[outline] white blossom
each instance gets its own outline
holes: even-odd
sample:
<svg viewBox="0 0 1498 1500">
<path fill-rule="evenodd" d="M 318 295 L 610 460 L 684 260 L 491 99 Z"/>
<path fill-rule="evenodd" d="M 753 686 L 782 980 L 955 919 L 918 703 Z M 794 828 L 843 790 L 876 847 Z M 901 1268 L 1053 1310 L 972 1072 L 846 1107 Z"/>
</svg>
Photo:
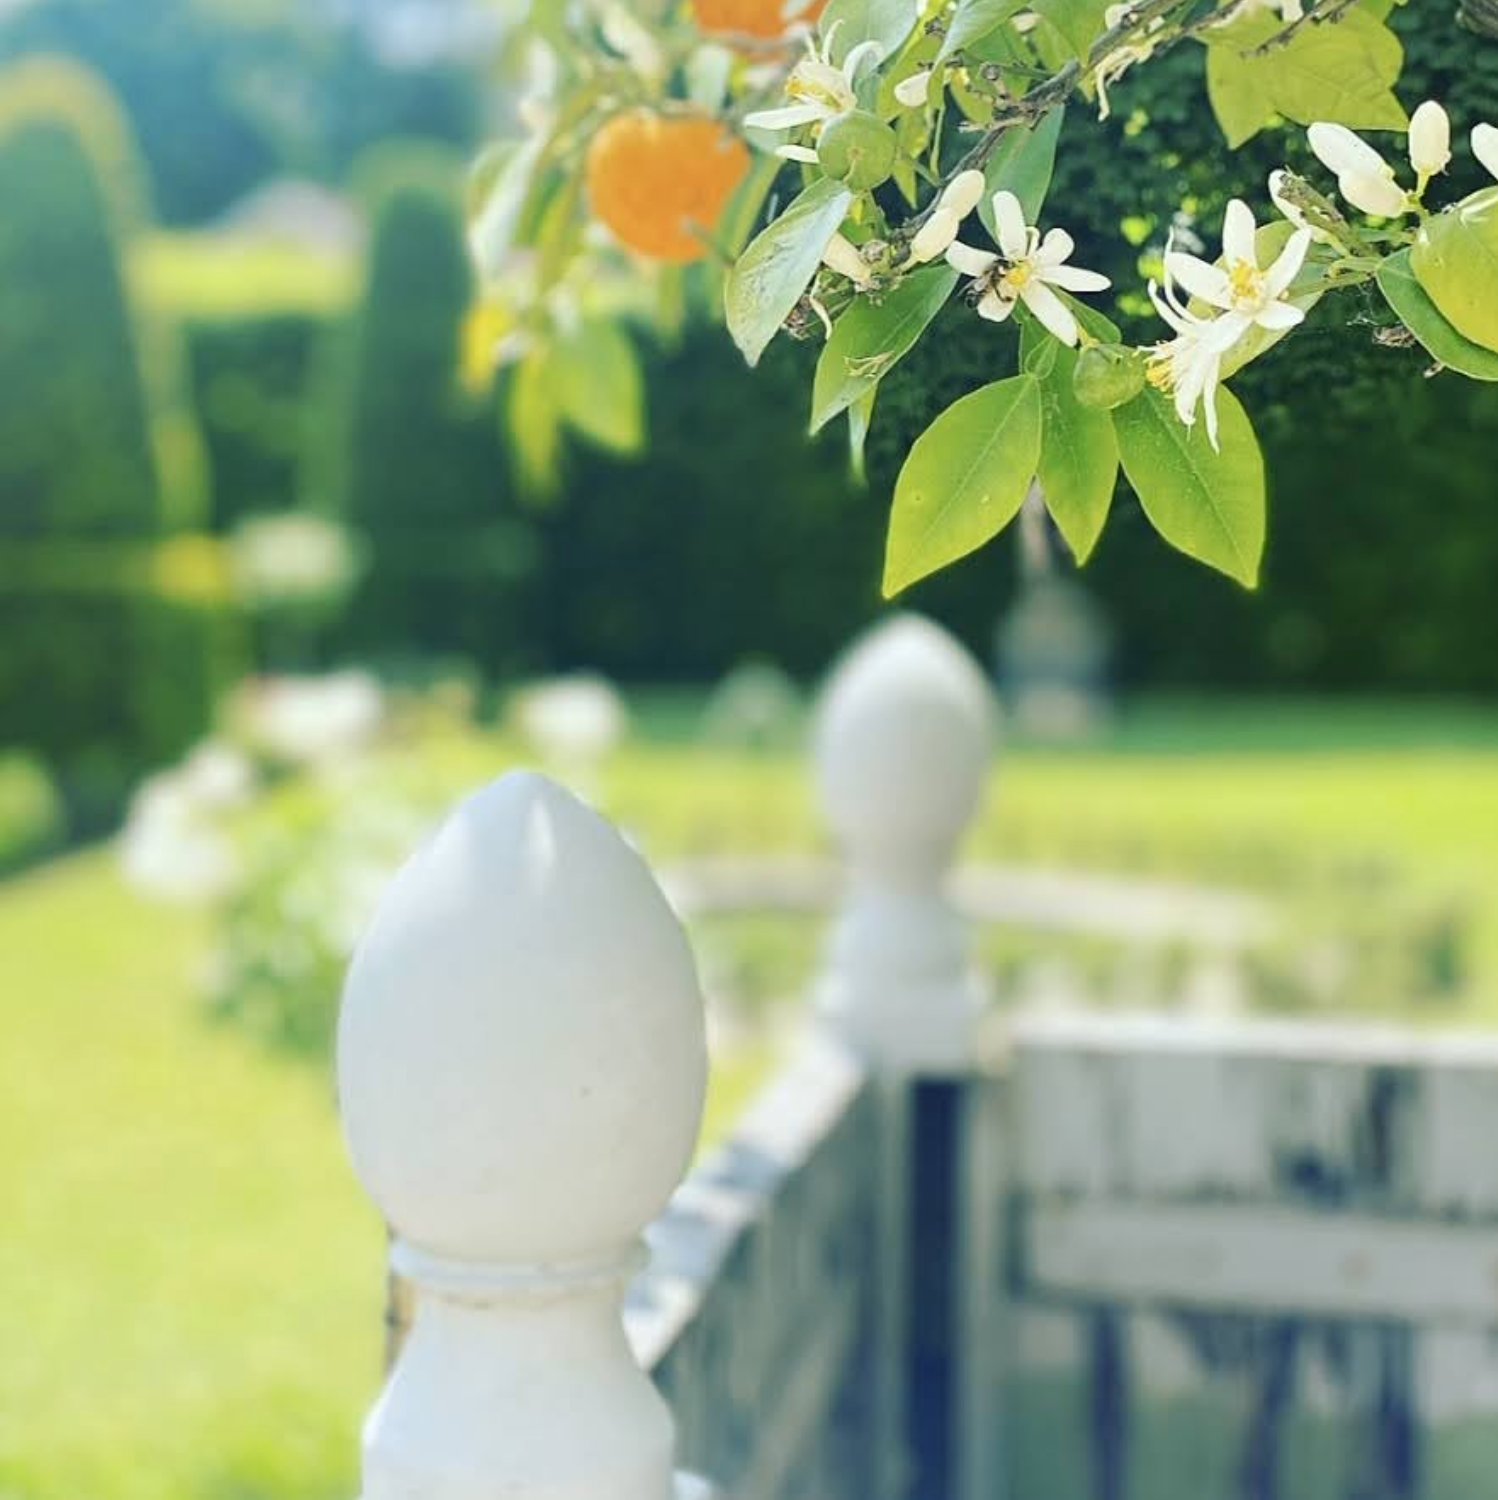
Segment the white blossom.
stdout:
<svg viewBox="0 0 1498 1500">
<path fill-rule="evenodd" d="M 745 126 L 774 131 L 821 124 L 855 108 L 857 104 L 857 82 L 866 64 L 877 66 L 884 53 L 876 42 L 866 41 L 852 48 L 840 66 L 832 63 L 832 45 L 840 23 L 835 23 L 828 33 L 819 52 L 813 39 L 808 38 L 808 55 L 796 64 L 785 84 L 785 94 L 790 102 L 782 106 L 751 113 L 744 118 Z M 785 147 L 780 154 L 791 154 Z"/>
<path fill-rule="evenodd" d="M 928 68 L 913 74 L 895 85 L 893 92 L 896 99 L 900 104 L 908 108 L 923 107 L 928 101 L 933 74 L 933 70 Z"/>
<path fill-rule="evenodd" d="M 1312 239 L 1309 228 L 1297 228 L 1270 267 L 1260 267 L 1256 246 L 1256 224 L 1250 207 L 1236 198 L 1227 207 L 1223 229 L 1223 263 L 1215 266 L 1196 256 L 1167 247 L 1165 262 L 1168 285 L 1176 285 L 1222 312 L 1240 336 L 1255 324 L 1272 331 L 1285 331 L 1304 321 L 1304 311 L 1283 298 L 1302 266 Z"/>
<path fill-rule="evenodd" d="M 1321 162 L 1337 176 L 1339 193 L 1349 204 L 1365 213 L 1382 218 L 1398 218 L 1409 210 L 1409 196 L 1396 182 L 1394 170 L 1377 151 L 1353 131 L 1339 124 L 1319 122 L 1310 126 L 1308 136 L 1311 148 Z"/>
<path fill-rule="evenodd" d="M 521 732 L 550 761 L 588 766 L 599 762 L 619 744 L 627 729 L 627 712 L 618 691 L 602 677 L 582 674 L 551 679 L 525 690 L 518 705 Z"/>
<path fill-rule="evenodd" d="M 920 227 L 910 243 L 909 258 L 914 263 L 925 263 L 941 257 L 956 238 L 963 221 L 979 203 L 986 188 L 986 181 L 981 171 L 970 169 L 956 175 L 940 195 L 924 223 Z"/>
<path fill-rule="evenodd" d="M 1066 264 L 1075 246 L 1067 231 L 1053 228 L 1042 238 L 1038 229 L 1026 224 L 1022 205 L 1013 193 L 1001 190 L 992 198 L 999 249 L 998 255 L 954 241 L 945 252 L 949 263 L 981 288 L 976 306 L 980 315 L 996 323 L 1006 320 L 1020 301 L 1053 335 L 1068 345 L 1075 345 L 1080 337 L 1075 317 L 1053 288 L 1076 292 L 1104 291 L 1111 283 L 1101 274 Z"/>
<path fill-rule="evenodd" d="M 1332 243 L 1335 237 L 1327 231 L 1310 224 L 1301 209 L 1287 198 L 1284 191 L 1286 179 L 1289 175 L 1284 169 L 1275 169 L 1268 178 L 1268 191 L 1271 199 L 1285 219 L 1297 229 L 1307 230 L 1313 242 Z"/>
<path fill-rule="evenodd" d="M 1120 80 L 1134 65 L 1148 60 L 1153 54 L 1156 44 L 1153 34 L 1161 29 L 1164 23 L 1163 18 L 1157 16 L 1148 24 L 1144 38 L 1115 46 L 1094 69 L 1093 80 L 1097 94 L 1100 121 L 1110 118 L 1111 108 L 1107 90 L 1110 85 Z M 1125 2 L 1108 5 L 1104 14 L 1104 25 L 1109 31 L 1119 25 L 1133 8 Z"/>
<path fill-rule="evenodd" d="M 365 748 L 379 730 L 385 717 L 384 695 L 376 679 L 365 671 L 347 670 L 320 676 L 284 676 L 255 681 L 244 697 L 242 709 L 244 731 L 255 746 L 279 760 L 315 766 L 331 765 Z"/>
<path fill-rule="evenodd" d="M 1435 100 L 1427 100 L 1418 107 L 1411 118 L 1408 135 L 1410 161 L 1422 184 L 1430 177 L 1445 171 L 1451 159 L 1451 130 L 1449 117 L 1443 107 Z"/>
<path fill-rule="evenodd" d="M 1163 293 L 1153 281 L 1148 289 L 1156 310 L 1177 336 L 1154 347 L 1150 354 L 1149 382 L 1157 389 L 1172 395 L 1177 415 L 1188 428 L 1194 426 L 1198 405 L 1205 411 L 1208 437 L 1215 451 L 1218 447 L 1218 418 L 1215 399 L 1225 355 L 1243 334 L 1240 326 L 1230 325 L 1226 317 L 1208 318 L 1195 316 L 1183 305 L 1168 282 Z"/>
<path fill-rule="evenodd" d="M 822 263 L 845 277 L 860 288 L 867 288 L 873 280 L 871 269 L 856 246 L 840 233 L 835 233 L 822 255 Z"/>
<path fill-rule="evenodd" d="M 1498 127 L 1490 123 L 1480 123 L 1472 129 L 1470 137 L 1471 148 L 1474 155 L 1490 174 L 1498 179 Z"/>
</svg>

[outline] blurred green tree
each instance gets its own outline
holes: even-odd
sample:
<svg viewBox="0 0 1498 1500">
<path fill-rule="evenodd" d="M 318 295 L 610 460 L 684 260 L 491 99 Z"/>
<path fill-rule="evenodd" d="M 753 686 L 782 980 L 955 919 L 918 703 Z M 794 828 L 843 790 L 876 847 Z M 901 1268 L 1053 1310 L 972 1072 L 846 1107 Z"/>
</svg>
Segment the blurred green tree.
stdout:
<svg viewBox="0 0 1498 1500">
<path fill-rule="evenodd" d="M 397 144 L 375 154 L 361 169 L 361 194 L 369 209 L 371 237 L 365 287 L 350 321 L 332 334 L 324 373 L 323 412 L 309 464 L 310 503 L 349 525 L 364 556 L 364 575 L 350 603 L 339 644 L 343 652 L 393 665 L 417 653 L 460 658 L 491 674 L 513 668 L 522 651 L 520 618 L 534 551 L 531 526 L 516 507 L 507 483 L 492 403 L 465 393 L 458 381 L 462 335 L 474 288 L 462 229 L 462 162 L 436 149 Z"/>
<path fill-rule="evenodd" d="M 202 517 L 201 459 L 191 415 L 183 400 L 177 347 L 169 329 L 142 316 L 131 294 L 121 246 L 143 214 L 139 170 L 126 128 L 103 86 L 70 64 L 38 59 L 0 75 L 0 201 L 25 207 L 0 222 L 0 386 L 9 397 L 0 409 L 0 667 L 0 743 L 23 745 L 52 759 L 85 818 L 110 808 L 132 774 L 181 750 L 208 722 L 221 648 L 222 578 L 214 547 L 192 533 Z"/>
</svg>

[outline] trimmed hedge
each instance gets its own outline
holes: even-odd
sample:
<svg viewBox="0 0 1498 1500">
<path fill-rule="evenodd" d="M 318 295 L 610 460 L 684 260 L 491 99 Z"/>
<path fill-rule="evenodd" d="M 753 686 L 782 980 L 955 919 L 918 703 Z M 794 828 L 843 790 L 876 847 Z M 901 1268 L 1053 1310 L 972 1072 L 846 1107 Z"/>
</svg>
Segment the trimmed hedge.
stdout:
<svg viewBox="0 0 1498 1500">
<path fill-rule="evenodd" d="M 119 248 L 142 214 L 139 175 L 124 125 L 100 85 L 66 62 L 33 61 L 0 76 L 0 201 L 27 207 L 0 220 L 0 388 L 13 395 L 0 408 L 0 635 L 0 745 L 23 746 L 51 762 L 85 825 L 107 815 L 134 773 L 180 752 L 208 723 L 226 635 L 224 582 L 210 550 L 177 541 L 204 520 L 201 455 L 180 382 L 179 350 L 168 328 L 140 315 Z"/>
<path fill-rule="evenodd" d="M 462 657 L 493 674 L 524 660 L 522 625 L 525 586 L 535 575 L 530 521 L 518 510 L 506 478 L 492 405 L 465 396 L 457 382 L 461 331 L 474 292 L 461 219 L 462 163 L 449 153 L 409 145 L 386 148 L 364 165 L 361 187 L 372 227 L 367 276 L 358 307 L 330 341 L 321 392 L 321 435 L 309 473 L 309 504 L 345 522 L 361 545 L 366 568 L 348 609 L 337 645 L 345 654 L 389 662 L 419 653 Z"/>
</svg>

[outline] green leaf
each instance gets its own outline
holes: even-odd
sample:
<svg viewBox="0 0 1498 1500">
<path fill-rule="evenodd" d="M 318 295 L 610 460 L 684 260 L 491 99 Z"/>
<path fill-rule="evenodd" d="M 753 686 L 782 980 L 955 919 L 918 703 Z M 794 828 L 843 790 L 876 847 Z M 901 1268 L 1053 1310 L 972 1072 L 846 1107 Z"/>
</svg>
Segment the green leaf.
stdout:
<svg viewBox="0 0 1498 1500">
<path fill-rule="evenodd" d="M 1042 416 L 1039 386 L 1032 376 L 1021 375 L 982 387 L 948 407 L 915 442 L 897 480 L 888 536 L 883 588 L 886 598 L 984 545 L 1019 512 L 1036 471 L 1040 451 Z"/>
<path fill-rule="evenodd" d="M 781 158 L 767 155 L 756 157 L 752 168 L 732 197 L 718 226 L 718 242 L 727 255 L 736 256 L 742 252 L 764 207 L 774 183 L 786 164 Z"/>
<path fill-rule="evenodd" d="M 1093 45 L 1107 28 L 1105 16 L 1110 0 L 1035 0 L 1033 10 L 1052 24 L 1065 40 L 1073 55 L 1085 63 Z"/>
<path fill-rule="evenodd" d="M 1423 290 L 1457 332 L 1487 350 L 1498 351 L 1498 186 L 1472 195 L 1448 211 L 1425 221 L 1411 253 L 1410 265 Z"/>
<path fill-rule="evenodd" d="M 1073 378 L 1078 354 L 1055 339 L 1034 320 L 1028 318 L 1021 333 L 1021 366 L 1032 369 L 1030 354 L 1040 346 L 1049 345 L 1056 353 L 1046 373 L 1038 377 L 1042 411 L 1042 439 L 1037 473 L 1047 506 L 1078 563 L 1085 563 L 1095 547 L 1107 519 L 1119 472 L 1119 450 L 1110 413 L 1085 406 L 1075 397 Z"/>
<path fill-rule="evenodd" d="M 1028 0 L 959 0 L 948 24 L 947 32 L 937 57 L 938 64 L 958 52 L 977 44 L 1027 6 Z"/>
<path fill-rule="evenodd" d="M 1028 224 L 1037 224 L 1052 178 L 1058 141 L 1065 111 L 1057 107 L 1033 127 L 1012 126 L 1006 131 L 984 168 L 987 190 L 979 205 L 980 219 L 996 239 L 996 231 L 991 200 L 994 193 L 1004 189 L 1013 192 L 1020 201 Z"/>
<path fill-rule="evenodd" d="M 1403 48 L 1394 33 L 1371 13 L 1354 9 L 1329 24 L 1301 27 L 1288 43 L 1260 53 L 1257 48 L 1280 29 L 1271 17 L 1255 16 L 1201 34 L 1209 49 L 1208 70 L 1209 95 L 1230 143 L 1236 146 L 1263 126 L 1270 110 L 1302 125 L 1325 120 L 1358 129 L 1404 129 L 1408 116 L 1392 90 L 1403 66 Z"/>
<path fill-rule="evenodd" d="M 1390 87 L 1399 79 L 1403 64 L 1403 48 L 1392 30 L 1371 15 L 1354 10 L 1332 24 L 1302 28 L 1288 45 L 1261 59 L 1273 80 L 1270 90 L 1277 111 L 1301 125 L 1320 120 L 1341 123 L 1355 129 L 1405 129 L 1409 117 Z"/>
<path fill-rule="evenodd" d="M 609 450 L 625 454 L 636 453 L 645 445 L 644 382 L 639 359 L 631 341 L 615 319 L 587 319 L 557 344 L 550 372 L 558 411 L 571 428 Z"/>
<path fill-rule="evenodd" d="M 539 345 L 515 367 L 507 405 L 512 461 L 521 486 L 536 496 L 554 493 L 559 475 L 561 442 L 560 417 L 556 402 L 552 374 L 553 350 Z"/>
<path fill-rule="evenodd" d="M 855 480 L 860 484 L 866 484 L 865 449 L 878 391 L 876 385 L 848 407 L 849 452 L 851 469 Z"/>
<path fill-rule="evenodd" d="M 956 285 L 957 273 L 943 264 L 922 269 L 907 277 L 878 302 L 862 296 L 839 319 L 818 360 L 814 385 L 811 425 L 813 433 L 876 386 L 886 373 L 911 349 L 945 303 Z"/>
<path fill-rule="evenodd" d="M 1226 389 L 1218 389 L 1216 400 L 1220 426 L 1220 452 L 1212 449 L 1202 420 L 1189 429 L 1180 421 L 1167 397 L 1150 388 L 1112 414 L 1124 471 L 1151 523 L 1169 544 L 1252 588 L 1256 586 L 1264 543 L 1266 499 L 1263 460 L 1253 428 L 1239 401 Z"/>
<path fill-rule="evenodd" d="M 1221 29 L 1232 41 L 1209 45 L 1206 66 L 1207 92 L 1212 108 L 1229 146 L 1235 150 L 1269 124 L 1276 114 L 1273 98 L 1268 90 L 1265 71 L 1243 53 L 1273 34 L 1276 23 L 1268 16 L 1251 18 Z"/>
<path fill-rule="evenodd" d="M 751 242 L 729 274 L 724 289 L 726 317 L 730 333 L 750 365 L 754 366 L 815 275 L 823 253 L 842 223 L 855 196 L 849 188 L 823 177 L 804 190 L 785 211 Z"/>
<path fill-rule="evenodd" d="M 823 39 L 832 38 L 832 59 L 839 66 L 852 50 L 865 41 L 875 41 L 881 49 L 882 60 L 889 60 L 897 53 L 916 25 L 919 15 L 917 0 L 830 0 L 820 18 L 819 31 Z"/>
<path fill-rule="evenodd" d="M 1473 342 L 1457 331 L 1443 315 L 1416 278 L 1410 264 L 1411 252 L 1406 248 L 1387 258 L 1378 269 L 1377 282 L 1390 307 L 1431 356 L 1445 366 L 1471 378 L 1482 381 L 1498 381 L 1498 354 Z"/>
</svg>

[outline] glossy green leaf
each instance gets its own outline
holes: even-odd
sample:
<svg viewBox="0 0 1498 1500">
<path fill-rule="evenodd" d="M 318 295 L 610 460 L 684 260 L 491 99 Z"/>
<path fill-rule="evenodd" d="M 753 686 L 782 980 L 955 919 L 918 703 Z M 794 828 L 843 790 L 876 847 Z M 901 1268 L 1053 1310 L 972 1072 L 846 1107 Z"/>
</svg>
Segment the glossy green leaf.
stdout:
<svg viewBox="0 0 1498 1500">
<path fill-rule="evenodd" d="M 1482 381 L 1498 381 L 1498 354 L 1466 338 L 1447 320 L 1416 278 L 1410 264 L 1411 251 L 1401 250 L 1384 261 L 1377 271 L 1377 282 L 1390 307 L 1430 355 L 1442 364 L 1468 377 Z"/>
<path fill-rule="evenodd" d="M 1026 7 L 1029 0 L 959 0 L 949 22 L 947 32 L 938 55 L 938 62 L 976 45 Z"/>
<path fill-rule="evenodd" d="M 572 429 L 611 451 L 628 454 L 640 451 L 645 439 L 645 395 L 640 360 L 630 339 L 616 320 L 600 318 L 586 320 L 556 346 L 550 373 L 558 412 Z"/>
<path fill-rule="evenodd" d="M 822 39 L 832 37 L 832 54 L 834 62 L 840 65 L 852 50 L 865 41 L 877 42 L 884 60 L 892 58 L 903 45 L 915 27 L 919 16 L 918 0 L 830 0 L 820 18 L 819 29 Z"/>
<path fill-rule="evenodd" d="M 855 196 L 849 188 L 823 177 L 804 190 L 789 207 L 750 243 L 727 278 L 724 291 L 726 317 L 730 333 L 750 365 L 754 365 L 814 277 L 826 247 L 842 223 Z"/>
<path fill-rule="evenodd" d="M 818 360 L 814 384 L 811 425 L 813 433 L 876 386 L 888 371 L 912 348 L 949 297 L 957 282 L 957 273 L 943 264 L 916 271 L 876 302 L 867 296 L 860 297 L 838 321 Z"/>
<path fill-rule="evenodd" d="M 1057 107 L 1033 128 L 1015 126 L 1006 131 L 984 167 L 987 190 L 979 205 L 980 218 L 991 235 L 996 234 L 991 198 L 999 190 L 1009 190 L 1019 199 L 1029 225 L 1038 222 L 1053 175 L 1057 147 L 1065 112 Z"/>
<path fill-rule="evenodd" d="M 1112 414 L 1124 471 L 1150 521 L 1168 544 L 1251 587 L 1256 587 L 1265 537 L 1266 494 L 1263 460 L 1253 428 L 1242 406 L 1227 389 L 1218 389 L 1216 401 L 1220 427 L 1220 452 L 1212 449 L 1203 419 L 1188 429 L 1179 419 L 1169 399 L 1151 388 Z"/>
<path fill-rule="evenodd" d="M 1209 95 L 1230 143 L 1237 146 L 1263 126 L 1272 111 L 1300 124 L 1324 121 L 1340 123 L 1355 129 L 1404 129 L 1408 116 L 1392 90 L 1403 66 L 1403 49 L 1396 35 L 1373 14 L 1353 9 L 1333 23 L 1301 27 L 1287 43 L 1264 52 L 1256 50 L 1280 29 L 1273 17 L 1259 14 L 1201 34 L 1210 51 L 1208 62 Z"/>
<path fill-rule="evenodd" d="M 1232 34 L 1232 43 L 1208 46 L 1206 73 L 1208 99 L 1228 144 L 1234 149 L 1244 144 L 1274 119 L 1276 111 L 1264 71 L 1245 52 L 1274 33 L 1275 22 L 1267 16 L 1239 22 L 1223 30 Z"/>
<path fill-rule="evenodd" d="M 848 426 L 850 466 L 854 477 L 858 483 L 865 484 L 867 480 L 865 461 L 865 449 L 879 388 L 875 385 L 848 407 Z"/>
<path fill-rule="evenodd" d="M 1450 210 L 1425 221 L 1411 253 L 1410 265 L 1421 287 L 1457 332 L 1487 350 L 1498 351 L 1498 186 L 1473 195 Z"/>
<path fill-rule="evenodd" d="M 1060 33 L 1073 55 L 1085 62 L 1093 45 L 1107 29 L 1106 16 L 1110 0 L 1034 0 L 1033 9 Z"/>
<path fill-rule="evenodd" d="M 1084 563 L 1096 546 L 1110 509 L 1119 470 L 1119 450 L 1110 413 L 1083 405 L 1075 395 L 1073 381 L 1078 356 L 1032 319 L 1025 323 L 1021 339 L 1021 368 L 1032 369 L 1031 353 L 1047 346 L 1055 353 L 1046 371 L 1038 379 L 1042 412 L 1042 438 L 1037 472 L 1047 506 L 1078 563 Z"/>
<path fill-rule="evenodd" d="M 948 407 L 915 442 L 897 481 L 888 537 L 883 587 L 886 598 L 980 547 L 1010 522 L 1019 511 L 1035 474 L 1040 452 L 1042 415 L 1039 387 L 1033 376 L 1021 375 L 982 387 Z"/>
</svg>

